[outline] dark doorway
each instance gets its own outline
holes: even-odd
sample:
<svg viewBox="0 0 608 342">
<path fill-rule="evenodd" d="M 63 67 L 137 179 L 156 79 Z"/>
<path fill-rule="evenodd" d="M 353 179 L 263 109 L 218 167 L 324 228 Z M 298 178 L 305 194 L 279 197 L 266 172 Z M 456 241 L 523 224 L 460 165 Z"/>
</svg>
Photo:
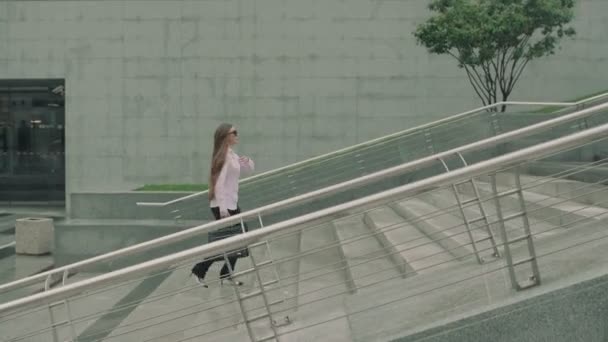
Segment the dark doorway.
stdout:
<svg viewBox="0 0 608 342">
<path fill-rule="evenodd" d="M 65 119 L 64 80 L 53 79 L 51 80 L 0 80 L 0 202 L 65 202 Z"/>
</svg>

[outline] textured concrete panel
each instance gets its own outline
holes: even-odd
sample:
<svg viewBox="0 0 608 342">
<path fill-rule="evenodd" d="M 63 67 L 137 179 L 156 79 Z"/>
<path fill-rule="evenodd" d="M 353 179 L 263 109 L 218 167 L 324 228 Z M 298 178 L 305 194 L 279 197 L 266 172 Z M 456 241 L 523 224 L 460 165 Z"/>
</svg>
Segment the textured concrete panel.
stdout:
<svg viewBox="0 0 608 342">
<path fill-rule="evenodd" d="M 479 106 L 465 75 L 449 57 L 431 55 L 417 45 L 411 31 L 429 15 L 425 1 L 316 0 L 136 1 L 2 1 L 0 7 L 0 78 L 65 78 L 68 91 L 66 100 L 68 192 L 128 190 L 144 183 L 173 182 L 205 182 L 211 150 L 211 134 L 219 122 L 230 121 L 239 127 L 242 137 L 239 152 L 253 157 L 260 172 Z M 561 52 L 530 65 L 512 96 L 519 100 L 561 100 L 606 89 L 608 53 L 608 2 L 601 0 L 578 0 L 575 25 L 578 38 L 564 42 Z"/>
</svg>

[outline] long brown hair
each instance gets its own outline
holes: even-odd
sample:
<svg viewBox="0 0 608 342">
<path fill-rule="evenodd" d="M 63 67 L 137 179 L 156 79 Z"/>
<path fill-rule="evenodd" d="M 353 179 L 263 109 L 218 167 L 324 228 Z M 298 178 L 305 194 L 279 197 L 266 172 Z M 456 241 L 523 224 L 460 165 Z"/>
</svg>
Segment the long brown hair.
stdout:
<svg viewBox="0 0 608 342">
<path fill-rule="evenodd" d="M 208 195 L 210 200 L 214 199 L 215 195 L 215 185 L 226 159 L 226 155 L 228 150 L 228 139 L 229 132 L 234 125 L 227 123 L 222 123 L 216 128 L 214 135 L 214 140 L 212 158 L 210 170 Z"/>
</svg>

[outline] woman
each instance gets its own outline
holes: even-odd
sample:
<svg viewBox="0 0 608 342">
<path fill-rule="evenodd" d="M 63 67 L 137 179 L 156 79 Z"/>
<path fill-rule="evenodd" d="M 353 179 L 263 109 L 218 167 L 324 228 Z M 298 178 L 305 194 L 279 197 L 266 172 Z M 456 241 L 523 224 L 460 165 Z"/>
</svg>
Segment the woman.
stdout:
<svg viewBox="0 0 608 342">
<path fill-rule="evenodd" d="M 222 123 L 216 130 L 214 136 L 214 142 L 208 191 L 211 210 L 216 220 L 241 213 L 238 204 L 238 183 L 241 172 L 248 173 L 254 171 L 254 163 L 249 157 L 239 157 L 231 148 L 239 142 L 238 133 L 235 127 L 230 124 Z M 234 285 L 243 285 L 238 281 L 232 280 L 231 273 L 235 267 L 238 257 L 246 255 L 247 249 L 239 251 L 234 251 L 227 254 L 228 262 L 224 264 L 220 272 L 220 278 L 222 282 L 225 280 Z M 201 285 L 208 287 L 204 280 L 206 274 L 210 266 L 216 261 L 225 260 L 223 255 L 208 258 L 192 267 L 192 272 Z M 231 226 L 209 233 L 209 242 L 220 240 L 242 232 L 241 224 Z"/>
</svg>

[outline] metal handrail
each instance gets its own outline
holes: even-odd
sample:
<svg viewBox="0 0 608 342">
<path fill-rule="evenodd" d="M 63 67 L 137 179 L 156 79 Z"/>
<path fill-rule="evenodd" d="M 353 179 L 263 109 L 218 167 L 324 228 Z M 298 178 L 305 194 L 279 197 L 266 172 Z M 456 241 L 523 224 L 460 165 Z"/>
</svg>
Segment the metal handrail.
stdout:
<svg viewBox="0 0 608 342">
<path fill-rule="evenodd" d="M 514 101 L 504 101 L 456 114 L 442 119 L 394 133 L 337 150 L 278 168 L 261 173 L 242 179 L 241 182 L 245 182 L 254 181 L 261 178 L 306 164 L 350 151 L 387 140 L 392 138 L 446 123 L 452 121 L 480 112 L 505 105 L 549 106 L 558 107 L 567 107 L 578 106 L 604 97 L 608 97 L 608 92 L 595 96 L 574 102 L 536 102 Z M 165 202 L 137 202 L 137 206 L 142 206 L 163 207 L 201 196 L 208 193 L 208 190 L 202 191 Z"/>
<path fill-rule="evenodd" d="M 104 262 L 180 241 L 230 225 L 236 224 L 244 220 L 271 213 L 303 203 L 310 202 L 338 192 L 342 192 L 371 183 L 375 182 L 435 163 L 438 159 L 461 153 L 466 153 L 490 147 L 542 131 L 566 122 L 586 117 L 608 108 L 608 102 L 595 106 L 506 133 L 469 144 L 370 174 L 277 202 L 216 221 L 211 222 L 111 252 L 38 274 L 9 283 L 0 285 L 0 293 L 37 283 L 52 275 L 70 271 L 74 271 L 100 262 Z"/>
<path fill-rule="evenodd" d="M 279 291 L 300 281 L 308 281 L 312 279 L 319 279 L 325 275 L 335 273 L 350 267 L 356 267 L 367 263 L 376 259 L 377 255 L 373 252 L 367 254 L 359 255 L 360 258 L 366 258 L 366 260 L 358 261 L 356 263 L 349 266 L 344 265 L 344 259 L 339 260 L 332 263 L 324 263 L 318 267 L 313 268 L 296 274 L 281 276 L 282 284 L 272 289 L 268 289 L 267 292 L 275 291 Z M 207 307 L 204 309 L 198 309 L 192 313 L 201 312 L 222 306 L 230 305 L 239 301 L 233 296 L 225 296 L 223 295 L 218 298 L 205 300 L 201 303 L 187 305 L 186 307 L 181 307 L 173 311 L 159 313 L 160 316 L 164 316 L 174 313 L 181 312 L 196 307 Z M 301 258 L 312 253 L 322 252 L 331 246 L 336 247 L 334 246 L 340 245 L 340 242 L 332 242 L 326 241 L 330 244 L 325 244 L 321 247 L 316 248 L 312 250 L 307 249 L 305 253 L 300 253 L 296 256 L 292 256 L 285 258 L 274 259 L 273 263 L 274 267 L 280 267 L 284 262 L 288 262 L 293 258 Z M 176 292 L 164 292 L 161 294 L 157 294 L 154 296 L 150 296 L 143 302 L 140 303 L 144 305 L 154 302 L 160 301 L 179 294 L 191 291 L 193 287 L 189 286 L 185 286 Z M 331 281 L 327 287 L 299 293 L 298 295 L 287 295 L 282 298 L 286 301 L 297 298 L 301 295 L 306 296 L 331 288 L 344 284 L 342 281 L 335 282 Z M 376 231 L 372 233 L 357 236 L 357 239 L 362 238 L 373 238 L 379 234 L 382 234 L 390 230 L 398 229 L 401 224 L 397 223 L 392 225 L 383 227 L 381 231 Z M 386 253 L 382 256 L 388 256 L 394 253 L 398 253 L 402 251 L 410 250 L 421 247 L 428 243 L 420 244 L 403 249 L 403 244 L 417 240 L 415 239 L 393 245 L 396 247 L 402 245 L 397 250 Z M 377 274 L 386 270 L 386 268 L 382 268 L 380 269 L 376 269 L 371 273 L 362 276 L 357 279 L 373 277 Z M 444 253 L 449 253 L 449 249 L 432 255 L 428 255 L 421 258 L 417 258 L 409 261 L 414 262 L 429 258 Z M 443 261 L 431 265 L 420 268 L 416 268 L 417 271 L 423 270 L 427 270 L 431 268 L 437 267 L 449 261 Z M 211 321 L 199 322 L 201 325 L 205 325 L 232 317 L 241 317 L 237 314 Z M 574 221 L 567 224 L 547 230 L 539 231 L 542 233 L 550 231 L 554 229 L 562 229 L 577 221 Z M 281 234 L 273 237 L 266 241 L 273 243 L 270 241 L 282 240 L 286 235 Z M 384 281 L 387 278 L 383 278 L 374 283 L 358 286 L 357 289 L 361 289 Z M 132 326 L 136 324 L 145 322 L 150 318 L 141 320 L 131 321 L 127 324 L 122 326 L 130 325 Z M 254 310 L 261 309 L 261 306 L 244 309 L 248 312 L 253 312 Z M 334 293 L 336 295 L 351 293 L 351 289 L 346 289 L 345 291 Z M 174 332 L 169 332 L 165 335 L 156 336 L 155 338 L 162 338 L 170 335 Z M 176 271 L 179 272 L 182 267 L 179 266 L 168 272 Z M 119 335 L 129 334 L 139 329 L 135 329 L 128 332 L 123 332 Z M 313 303 L 309 302 L 300 302 L 300 305 L 304 306 Z M 124 309 L 124 307 L 115 307 L 111 310 L 119 310 Z M 305 230 L 297 232 L 293 232 L 293 234 L 305 233 Z M 85 319 L 83 316 L 78 319 L 82 323 Z M 211 308 L 205 306 L 210 303 L 214 303 Z M 346 244 L 354 242 L 349 238 Z M 315 229 L 315 227 L 308 226 L 306 229 Z M 216 301 L 219 299 L 224 301 L 220 304 Z M 540 232 L 538 231 L 533 233 L 535 237 Z M 145 329 L 147 326 L 139 326 L 138 328 Z M 270 265 L 260 266 L 260 270 L 265 267 Z M 290 308 L 285 307 L 281 310 L 289 310 Z M 597 193 L 598 190 L 595 190 L 590 193 Z M 182 331 L 189 331 L 188 327 Z M 85 316 L 89 319 L 93 316 Z M 595 216 L 604 215 L 599 213 Z M 595 162 L 589 165 L 597 164 L 599 164 Z M 533 183 L 526 183 L 527 186 Z M 599 191 L 606 191 L 604 188 Z M 571 212 L 574 212 L 581 209 L 577 209 Z M 577 196 L 581 196 L 577 191 Z M 577 197 L 571 197 L 572 200 Z M 112 331 L 112 329 L 108 329 L 107 331 Z M 334 269 L 333 266 L 339 267 Z M 344 219 L 343 215 L 340 219 Z M 367 257 L 371 257 L 371 259 L 367 259 Z M 74 325 L 77 321 L 73 321 Z M 85 335 L 83 338 L 90 335 Z M 159 316 L 155 315 L 157 319 Z M 243 322 L 241 321 L 235 325 Z M 473 253 L 468 255 L 474 255 Z M 397 277 L 401 277 L 399 274 Z M 108 288 L 104 288 L 106 291 Z M 98 315 L 102 315 L 100 312 Z"/>
<path fill-rule="evenodd" d="M 413 195 L 510 167 L 514 166 L 520 163 L 539 158 L 606 138 L 608 134 L 608 123 L 603 125 L 556 139 L 442 174 L 349 202 L 274 224 L 263 228 L 238 235 L 176 253 L 71 284 L 0 305 L 0 315 L 6 314 L 16 309 L 25 309 L 42 304 L 64 299 L 97 288 L 116 283 L 120 281 L 163 269 L 184 261 L 190 260 L 196 257 L 207 257 L 220 254 L 226 251 L 235 250 L 254 243 L 272 234 L 296 227 L 303 230 L 305 224 L 319 219 L 340 215 L 364 206 L 377 205 L 393 200 Z M 205 228 L 204 225 L 195 228 Z M 608 107 L 605 103 L 602 108 Z"/>
<path fill-rule="evenodd" d="M 135 310 L 133 317 L 125 319 L 118 327 L 102 328 L 94 331 L 90 330 L 81 332 L 78 327 L 75 335 L 80 339 L 89 339 L 95 336 L 102 336 L 108 333 L 110 338 L 135 339 L 150 335 L 146 334 L 147 329 L 155 329 L 154 326 L 174 321 L 176 316 L 182 319 L 204 313 L 204 318 L 197 318 L 197 324 L 188 328 L 181 324 L 174 324 L 162 330 L 159 334 L 155 333 L 151 339 L 173 338 L 176 332 L 186 334 L 189 339 L 195 338 L 204 339 L 204 335 L 217 333 L 246 322 L 245 315 L 257 313 L 264 308 L 261 303 L 253 304 L 240 311 L 223 312 L 217 315 L 208 315 L 209 312 L 218 308 L 235 305 L 239 302 L 235 295 L 228 291 L 209 296 L 194 296 L 198 299 L 180 306 L 164 305 L 160 303 L 171 303 L 171 299 L 200 289 L 198 285 L 182 284 L 182 280 L 185 274 L 188 264 L 179 264 L 156 275 L 172 273 L 163 284 L 168 286 L 152 293 L 141 301 L 116 304 L 109 309 L 104 308 L 83 312 L 71 317 L 71 324 L 76 327 L 81 326 L 87 322 L 98 321 L 107 315 L 131 308 Z M 347 264 L 345 255 L 338 255 L 310 268 L 300 269 L 293 273 L 287 271 L 280 274 L 281 284 L 266 288 L 266 293 L 281 296 L 284 303 L 272 311 L 273 317 L 281 317 L 285 315 L 298 315 L 298 320 L 307 321 L 305 311 L 298 314 L 289 310 L 295 310 L 343 295 L 352 294 L 356 291 L 380 285 L 388 281 L 403 279 L 401 274 L 385 274 L 389 270 L 421 261 L 426 265 L 413 266 L 416 272 L 429 272 L 457 260 L 451 259 L 437 262 L 441 255 L 448 255 L 450 250 L 446 249 L 434 254 L 408 259 L 393 260 L 393 264 L 381 266 L 355 276 L 344 274 L 344 279 L 328 279 L 327 276 L 344 272 L 355 267 L 366 267 L 380 258 L 407 251 L 416 250 L 441 239 L 435 239 L 433 234 L 427 236 L 432 240 L 423 243 L 417 242 L 413 245 L 411 241 L 420 241 L 420 238 L 394 243 L 395 250 L 385 250 L 380 254 L 376 251 L 357 255 L 357 261 Z M 323 253 L 332 248 L 340 248 L 354 242 L 350 236 L 340 241 L 331 239 L 325 240 L 320 244 L 315 243 L 315 249 L 304 248 L 272 258 L 273 263 L 258 267 L 259 271 L 265 270 L 282 269 L 285 262 L 289 263 L 293 260 L 301 260 L 312 254 Z M 35 312 L 27 310 L 21 313 L 11 314 L 4 319 L 0 319 L 8 329 L 9 337 L 22 340 L 39 336 L 53 327 L 33 326 L 32 330 L 18 336 L 11 331 L 11 321 L 21 321 Z M 143 281 L 151 275 L 141 278 L 135 278 L 97 290 L 73 297 L 61 302 L 72 305 L 90 296 L 99 294 Z M 272 245 L 284 240 L 288 236 L 297 236 L 315 231 L 321 227 L 310 224 L 302 231 L 282 233 L 267 237 L 266 242 Z M 356 235 L 357 239 L 375 239 L 390 230 L 400 230 L 403 226 L 401 221 L 387 226 L 382 226 L 382 230 L 373 230 L 361 235 Z M 572 221 L 568 220 L 567 224 L 559 225 L 549 229 L 543 227 L 532 232 L 533 236 L 541 237 L 542 234 L 559 229 L 569 228 L 579 220 Z M 564 171 L 546 176 L 542 180 L 555 182 L 575 170 L 584 168 L 576 165 L 573 170 Z M 298 283 L 323 280 L 323 286 L 303 289 L 297 288 Z M 605 193 L 606 189 L 598 189 L 590 185 L 593 191 L 581 193 L 577 189 L 569 189 L 567 193 L 576 193 L 575 197 L 567 197 L 572 200 L 582 195 L 595 193 L 599 190 Z M 363 211 L 350 213 L 346 216 L 340 215 L 340 220 L 361 215 L 374 210 L 366 207 Z M 306 324 L 284 331 L 288 334 L 311 327 L 309 320 Z M 584 165 L 585 169 L 596 167 L 607 161 L 606 159 Z M 437 291 L 453 283 L 453 276 L 446 282 L 440 281 Z M 364 311 L 373 310 L 382 306 L 382 302 L 376 302 L 371 306 L 365 306 Z M 434 213 L 448 213 L 449 209 L 440 204 Z M 234 273 L 238 279 L 253 270 L 249 269 Z M 206 283 L 211 287 L 215 287 L 220 279 L 211 279 Z M 148 314 L 147 305 L 162 306 Z M 519 228 L 511 227 L 506 231 L 515 235 Z M 402 293 L 396 293 L 396 297 L 391 297 L 391 301 L 399 301 Z M 332 225 L 322 225 L 324 230 L 334 230 Z M 250 291 L 235 289 L 243 295 Z M 582 245 L 575 242 L 571 247 L 576 248 Z M 606 214 L 595 213 L 591 218 Z M 195 336 L 189 332 L 199 329 Z M 413 223 L 424 216 L 418 216 L 415 221 L 407 220 Z M 593 201 L 595 206 L 604 201 Z M 537 254 L 538 260 L 546 254 Z M 581 226 L 580 234 L 587 235 L 583 230 Z M 573 213 L 581 209 L 577 209 L 567 211 Z M 405 199 L 399 199 L 395 203 L 400 203 Z M 491 249 L 480 249 L 481 253 Z M 526 188 L 532 182 L 525 182 Z M 534 202 L 535 206 L 544 200 Z M 500 269 L 507 269 L 506 263 Z M 474 256 L 473 251 L 466 256 Z M 350 283 L 359 280 L 359 284 Z M 584 183 L 586 188 L 591 183 Z M 493 196 L 485 199 L 493 200 Z M 548 204 L 552 206 L 560 202 Z M 39 306 L 38 310 L 46 309 Z M 142 311 L 147 313 L 139 316 Z M 461 244 L 467 246 L 470 242 Z M 353 315 L 350 311 L 347 315 Z M 172 286 L 177 284 L 178 288 Z"/>
<path fill-rule="evenodd" d="M 11 242 L 4 245 L 0 246 L 0 250 L 6 249 L 9 248 L 14 248 L 16 246 L 16 242 L 14 241 Z"/>
</svg>

